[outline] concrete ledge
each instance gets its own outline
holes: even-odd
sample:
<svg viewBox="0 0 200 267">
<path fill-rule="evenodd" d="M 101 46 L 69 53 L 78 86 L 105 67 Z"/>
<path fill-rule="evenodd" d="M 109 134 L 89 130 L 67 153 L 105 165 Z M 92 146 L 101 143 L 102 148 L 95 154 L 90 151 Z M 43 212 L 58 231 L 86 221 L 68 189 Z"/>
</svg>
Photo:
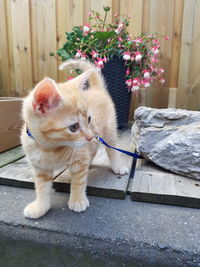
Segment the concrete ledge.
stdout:
<svg viewBox="0 0 200 267">
<path fill-rule="evenodd" d="M 0 266 L 72 266 L 157 266 L 200 266 L 200 210 L 163 205 L 135 202 L 131 201 L 129 196 L 124 200 L 108 199 L 104 198 L 90 197 L 91 208 L 84 213 L 78 214 L 70 211 L 66 206 L 68 198 L 68 194 L 62 193 L 54 193 L 53 200 L 53 208 L 47 215 L 39 220 L 34 221 L 23 218 L 22 212 L 25 205 L 34 199 L 34 190 L 23 189 L 1 186 L 0 191 L 0 201 L 1 205 L 0 220 Z"/>
</svg>

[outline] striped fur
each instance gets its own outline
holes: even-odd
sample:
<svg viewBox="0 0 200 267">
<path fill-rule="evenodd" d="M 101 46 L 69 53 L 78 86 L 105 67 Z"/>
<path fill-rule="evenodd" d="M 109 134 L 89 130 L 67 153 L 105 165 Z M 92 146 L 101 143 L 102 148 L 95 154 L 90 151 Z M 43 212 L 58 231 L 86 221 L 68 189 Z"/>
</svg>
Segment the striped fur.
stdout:
<svg viewBox="0 0 200 267">
<path fill-rule="evenodd" d="M 44 215 L 51 207 L 51 189 L 52 181 L 56 171 L 62 170 L 68 168 L 71 174 L 71 191 L 68 205 L 70 209 L 79 212 L 86 210 L 89 204 L 86 193 L 88 170 L 93 158 L 97 152 L 98 146 L 93 137 L 99 135 L 112 145 L 116 145 L 117 140 L 116 119 L 115 111 L 113 103 L 105 88 L 104 79 L 91 63 L 71 60 L 63 64 L 61 68 L 81 68 L 84 72 L 80 75 L 72 80 L 63 83 L 57 84 L 49 78 L 42 80 L 24 100 L 22 113 L 25 124 L 22 130 L 21 139 L 23 147 L 29 162 L 32 166 L 35 177 L 36 200 L 28 205 L 24 210 L 24 216 L 31 218 L 38 218 Z M 127 173 L 127 168 L 120 163 L 118 152 L 108 150 L 108 154 L 113 171 L 117 174 L 123 174 Z M 72 132 L 70 127 L 76 123 L 79 123 L 79 128 L 76 132 Z M 83 90 L 83 84 L 87 79 L 90 85 L 88 90 Z M 30 138 L 26 133 L 26 127 L 28 127 L 35 139 Z"/>
</svg>

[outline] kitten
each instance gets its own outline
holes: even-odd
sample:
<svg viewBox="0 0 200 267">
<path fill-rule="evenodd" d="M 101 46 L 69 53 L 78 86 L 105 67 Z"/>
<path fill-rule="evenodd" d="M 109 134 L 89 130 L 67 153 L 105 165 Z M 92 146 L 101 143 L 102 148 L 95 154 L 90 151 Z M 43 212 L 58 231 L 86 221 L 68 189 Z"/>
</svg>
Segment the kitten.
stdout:
<svg viewBox="0 0 200 267">
<path fill-rule="evenodd" d="M 111 145 L 116 146 L 117 141 L 116 116 L 113 103 L 105 88 L 104 80 L 99 72 L 91 63 L 74 60 L 69 60 L 61 65 L 60 68 L 80 69 L 84 72 L 75 78 L 66 82 L 56 84 L 55 81 L 49 78 L 45 78 L 40 82 L 36 86 L 24 100 L 22 113 L 25 124 L 24 125 L 21 136 L 22 145 L 28 160 L 32 167 L 35 178 L 36 200 L 25 207 L 23 216 L 36 219 L 44 215 L 51 208 L 51 202 L 50 198 L 53 178 L 56 170 L 65 169 L 69 168 L 71 177 L 71 191 L 68 205 L 71 210 L 78 212 L 85 211 L 89 206 L 89 202 L 86 193 L 88 170 L 91 163 L 98 149 L 98 145 L 94 137 L 96 135 L 100 136 Z M 113 150 L 107 149 L 108 156 L 110 160 L 112 169 L 114 173 L 124 175 L 128 172 L 126 167 L 120 161 L 119 153 Z M 27 135 L 27 129 L 28 129 L 32 136 Z"/>
</svg>

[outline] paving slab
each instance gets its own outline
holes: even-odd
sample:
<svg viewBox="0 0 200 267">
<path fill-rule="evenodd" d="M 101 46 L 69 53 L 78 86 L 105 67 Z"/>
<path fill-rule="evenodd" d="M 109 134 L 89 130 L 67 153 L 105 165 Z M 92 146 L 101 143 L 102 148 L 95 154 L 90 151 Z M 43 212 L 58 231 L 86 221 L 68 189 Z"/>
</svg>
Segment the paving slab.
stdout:
<svg viewBox="0 0 200 267">
<path fill-rule="evenodd" d="M 40 219 L 36 220 L 25 219 L 22 213 L 26 204 L 27 204 L 35 198 L 34 190 L 10 187 L 6 186 L 0 186 L 0 266 L 57 266 L 152 266 L 200 266 L 200 210 L 196 209 L 131 201 L 128 195 L 125 200 L 102 198 L 89 196 L 90 203 L 90 207 L 85 213 L 77 213 L 70 211 L 67 207 L 67 203 L 69 196 L 67 193 L 55 192 L 52 197 L 53 206 L 47 215 Z"/>
</svg>

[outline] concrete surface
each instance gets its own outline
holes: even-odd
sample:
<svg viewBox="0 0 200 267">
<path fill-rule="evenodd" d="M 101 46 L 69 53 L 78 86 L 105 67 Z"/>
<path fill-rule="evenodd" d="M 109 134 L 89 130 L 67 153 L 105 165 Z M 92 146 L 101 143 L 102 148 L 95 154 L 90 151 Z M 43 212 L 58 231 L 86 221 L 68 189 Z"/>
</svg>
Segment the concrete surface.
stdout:
<svg viewBox="0 0 200 267">
<path fill-rule="evenodd" d="M 22 214 L 24 206 L 34 199 L 34 190 L 0 186 L 0 266 L 13 267 L 18 267 L 46 266 L 50 267 L 65 266 L 96 266 L 174 266 L 200 266 L 200 210 L 187 208 L 155 204 L 134 202 L 130 200 L 130 196 L 127 196 L 125 200 L 121 200 L 93 197 L 89 197 L 91 206 L 86 212 L 79 214 L 68 210 L 67 206 L 68 194 L 55 192 L 53 196 L 53 208 L 47 215 L 40 219 L 36 220 L 25 219 Z"/>
</svg>

